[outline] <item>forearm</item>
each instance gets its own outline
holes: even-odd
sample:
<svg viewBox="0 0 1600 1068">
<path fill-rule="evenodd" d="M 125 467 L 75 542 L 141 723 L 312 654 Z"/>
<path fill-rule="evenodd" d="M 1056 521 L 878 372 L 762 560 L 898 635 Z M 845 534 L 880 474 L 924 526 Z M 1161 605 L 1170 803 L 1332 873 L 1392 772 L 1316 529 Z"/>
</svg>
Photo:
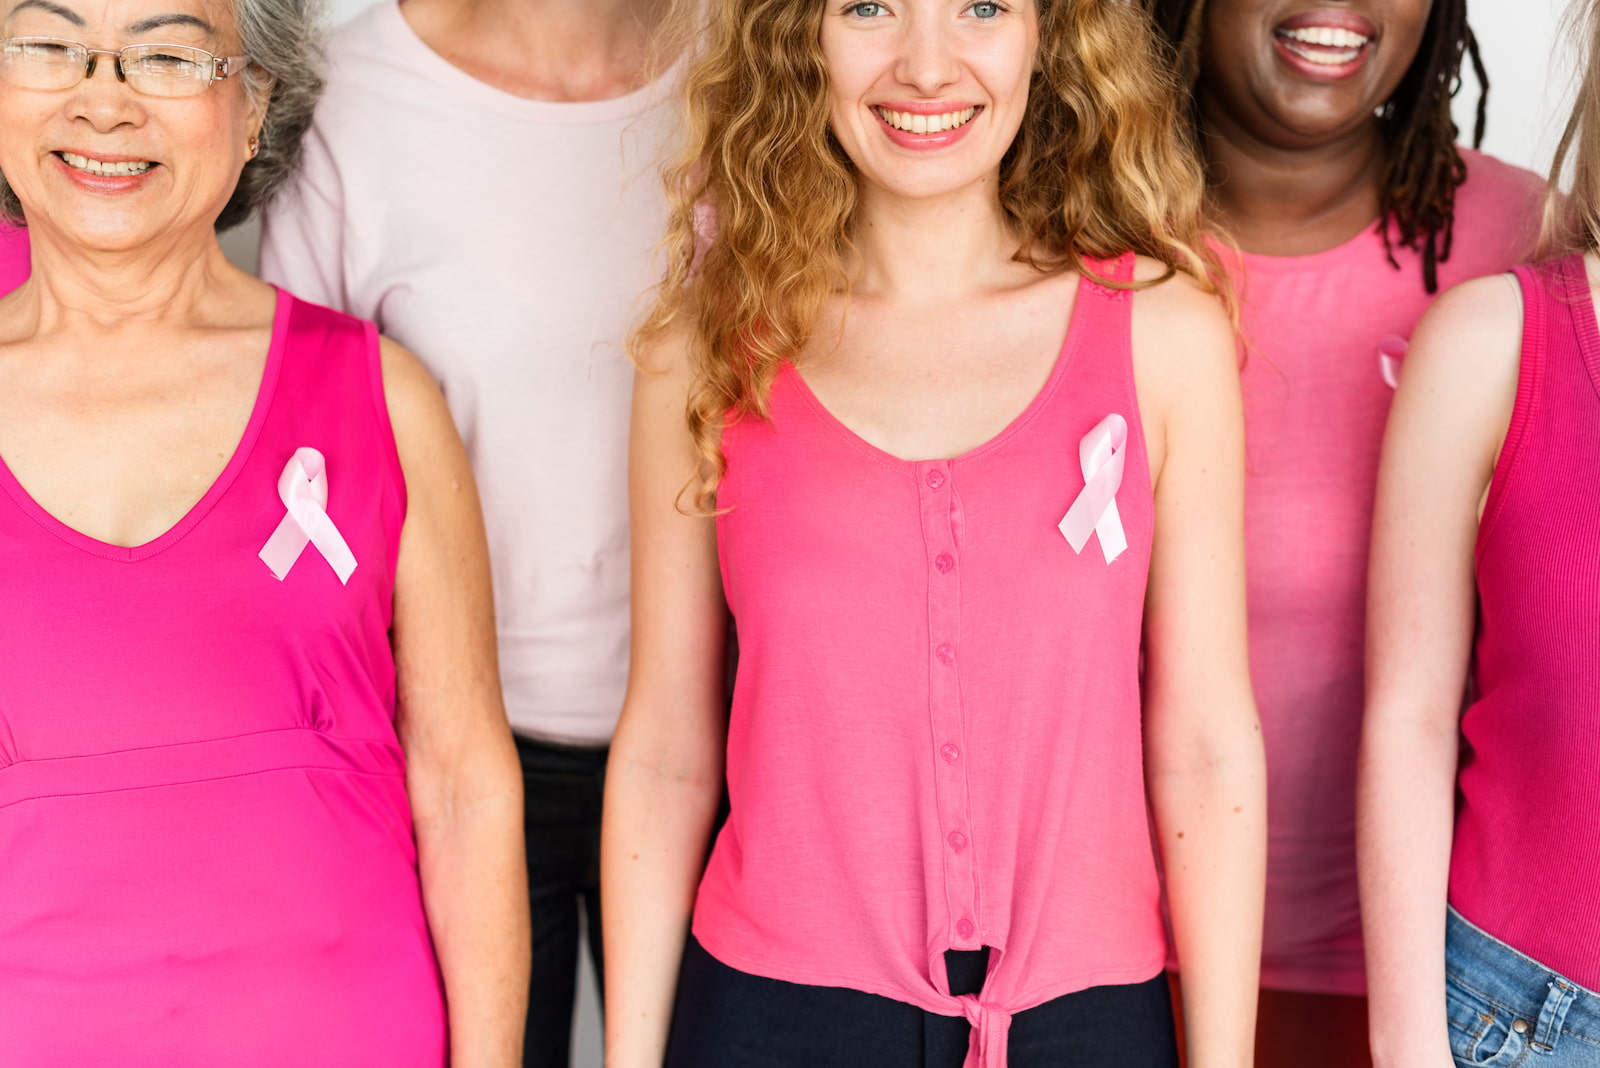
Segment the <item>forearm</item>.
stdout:
<svg viewBox="0 0 1600 1068">
<path fill-rule="evenodd" d="M 681 957 L 722 785 L 721 750 L 709 761 L 683 759 L 647 741 L 637 745 L 625 729 L 614 742 L 607 777 L 602 843 L 602 895 L 605 938 L 608 1067 L 613 1068 L 659 1068 L 664 1057 Z"/>
<path fill-rule="evenodd" d="M 449 1016 L 450 1062 L 453 1068 L 508 1068 L 519 1064 L 527 1007 L 531 947 L 520 778 L 513 755 L 510 768 L 499 767 L 479 780 L 472 793 L 427 806 L 416 818 L 416 832 L 424 903 L 445 989 Z"/>
<path fill-rule="evenodd" d="M 1160 844 L 1176 946 L 1184 981 L 1184 1023 L 1190 1068 L 1247 1068 L 1252 1063 L 1262 930 L 1265 871 L 1265 760 L 1253 714 L 1249 733 L 1240 732 L 1224 746 L 1190 759 L 1156 760 L 1147 775 L 1155 825 Z"/>
<path fill-rule="evenodd" d="M 1439 716 L 1435 725 L 1398 715 L 1376 700 L 1369 708 L 1361 762 L 1358 831 L 1362 913 L 1365 939 L 1373 1052 L 1376 1068 L 1448 1068 L 1451 1064 L 1445 1007 L 1444 964 L 1448 869 L 1453 829 L 1454 785 L 1458 741 L 1452 715 Z"/>
</svg>

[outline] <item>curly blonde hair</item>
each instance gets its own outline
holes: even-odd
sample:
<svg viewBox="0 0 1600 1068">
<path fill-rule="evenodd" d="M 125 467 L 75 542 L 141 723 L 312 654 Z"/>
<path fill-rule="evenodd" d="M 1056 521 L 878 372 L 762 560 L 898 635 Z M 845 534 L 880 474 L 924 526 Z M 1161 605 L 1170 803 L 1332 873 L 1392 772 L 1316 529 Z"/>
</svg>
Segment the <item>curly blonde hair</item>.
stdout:
<svg viewBox="0 0 1600 1068">
<path fill-rule="evenodd" d="M 829 129 L 830 83 L 819 39 L 825 0 L 712 0 L 684 5 L 682 39 L 700 43 L 684 74 L 684 145 L 663 171 L 672 212 L 664 245 L 667 263 L 653 309 L 633 336 L 635 351 L 672 329 L 687 335 L 694 374 L 686 420 L 702 466 L 689 487 L 696 510 L 709 513 L 726 466 L 719 440 L 726 419 L 766 416 L 770 388 L 781 367 L 804 350 L 828 300 L 851 287 L 846 268 L 857 189 L 851 162 Z M 1021 128 L 1001 164 L 998 194 L 1005 217 L 1021 240 L 1017 258 L 1042 272 L 1091 271 L 1084 260 L 1138 252 L 1226 297 L 1226 280 L 1204 238 L 1204 179 L 1171 63 L 1161 53 L 1147 11 L 1125 0 L 1034 0 L 1039 14 L 1040 55 Z"/>
</svg>

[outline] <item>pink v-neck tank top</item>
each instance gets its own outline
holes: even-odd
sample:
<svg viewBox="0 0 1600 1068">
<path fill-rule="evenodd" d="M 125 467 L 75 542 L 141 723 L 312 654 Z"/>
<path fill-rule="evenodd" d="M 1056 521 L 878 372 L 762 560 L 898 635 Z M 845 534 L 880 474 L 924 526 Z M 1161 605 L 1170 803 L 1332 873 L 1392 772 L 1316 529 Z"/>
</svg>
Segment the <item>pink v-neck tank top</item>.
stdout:
<svg viewBox="0 0 1600 1068">
<path fill-rule="evenodd" d="M 383 398 L 375 330 L 365 324 L 281 293 L 263 379 L 244 437 L 216 483 L 178 524 L 150 543 L 125 549 L 84 536 L 45 512 L 0 464 L 0 890 L 0 1058 L 9 1068 L 229 1066 L 441 1066 L 446 1062 L 443 996 L 422 907 L 401 753 L 394 726 L 396 679 L 388 632 L 405 490 Z M 308 446 L 325 458 L 326 512 L 357 562 L 345 585 L 316 545 L 307 545 L 280 581 L 258 555 L 286 515 L 278 481 L 295 452 Z"/>
<path fill-rule="evenodd" d="M 1139 651 L 1153 520 L 1152 494 L 1131 364 L 1130 295 L 1083 280 L 1063 350 L 1045 386 L 1023 413 L 989 443 L 954 459 L 908 463 L 857 438 L 825 410 L 791 366 L 773 385 L 770 420 L 743 419 L 725 429 L 726 476 L 718 495 L 720 561 L 741 650 L 726 756 L 731 809 L 699 891 L 693 931 L 705 948 L 726 965 L 764 977 L 871 992 L 974 1023 L 969 1067 L 1003 1068 L 1012 1014 L 1092 985 L 1144 982 L 1161 972 L 1166 950 L 1142 775 Z M 1108 564 L 1098 534 L 1076 553 L 1057 527 L 1085 486 L 1079 443 L 1112 413 L 1126 420 L 1125 471 L 1115 501 L 1129 548 Z M 981 995 L 950 996 L 943 953 L 994 947 Z M 1132 256 L 1101 268 L 1130 278 Z"/>
<path fill-rule="evenodd" d="M 1600 333 L 1581 255 L 1516 270 L 1526 306 L 1519 381 L 1512 417 L 1493 477 L 1476 545 L 1476 575 L 1481 611 L 1474 661 L 1476 700 L 1462 717 L 1464 748 L 1449 889 L 1451 904 L 1480 928 L 1591 990 L 1600 990 L 1600 493 Z"/>
</svg>

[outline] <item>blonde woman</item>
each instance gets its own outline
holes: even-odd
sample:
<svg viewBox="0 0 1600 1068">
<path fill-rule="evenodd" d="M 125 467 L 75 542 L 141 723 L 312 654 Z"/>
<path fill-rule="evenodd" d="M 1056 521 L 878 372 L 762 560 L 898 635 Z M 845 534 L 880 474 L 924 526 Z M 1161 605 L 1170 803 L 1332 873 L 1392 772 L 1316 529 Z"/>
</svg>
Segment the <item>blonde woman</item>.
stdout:
<svg viewBox="0 0 1600 1068">
<path fill-rule="evenodd" d="M 1369 689 L 1362 758 L 1360 852 L 1374 1062 L 1381 1068 L 1538 1065 L 1544 1068 L 1600 1067 L 1600 817 L 1600 517 L 1600 332 L 1594 316 L 1600 241 L 1600 4 L 1586 0 L 1573 13 L 1589 50 L 1588 68 L 1553 173 L 1559 179 L 1569 158 L 1577 164 L 1571 201 L 1549 200 L 1545 262 L 1461 286 L 1444 296 L 1424 319 L 1408 359 L 1385 441 L 1374 532 L 1368 631 Z"/>
<path fill-rule="evenodd" d="M 691 145 L 672 175 L 671 268 L 645 335 L 633 415 L 634 635 L 632 676 L 608 776 L 603 848 L 609 1063 L 614 1066 L 1172 1066 L 1176 1058 L 1147 801 L 1153 809 L 1180 950 L 1197 983 L 1186 1020 L 1195 1068 L 1249 1064 L 1264 877 L 1263 754 L 1247 676 L 1242 572 L 1240 407 L 1232 332 L 1198 251 L 1201 180 L 1143 14 L 1121 1 L 718 0 L 687 78 Z M 722 656 L 731 611 L 741 649 L 731 723 L 724 714 Z M 725 769 L 732 812 L 704 866 Z M 702 204 L 718 223 L 695 263 Z"/>
</svg>

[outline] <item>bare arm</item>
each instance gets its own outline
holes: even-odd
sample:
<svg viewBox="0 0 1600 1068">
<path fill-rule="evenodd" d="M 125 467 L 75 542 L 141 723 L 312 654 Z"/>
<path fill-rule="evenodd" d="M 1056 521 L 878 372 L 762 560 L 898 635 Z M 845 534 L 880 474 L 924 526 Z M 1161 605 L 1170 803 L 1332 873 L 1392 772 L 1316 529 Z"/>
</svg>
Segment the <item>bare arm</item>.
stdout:
<svg viewBox="0 0 1600 1068">
<path fill-rule="evenodd" d="M 1367 643 L 1367 698 L 1359 776 L 1358 845 L 1373 1051 L 1378 1068 L 1450 1068 L 1444 993 L 1445 907 L 1453 825 L 1459 720 L 1477 610 L 1473 561 L 1479 509 L 1509 418 L 1517 383 L 1521 312 L 1517 294 L 1504 278 L 1488 278 L 1455 289 L 1440 299 L 1416 331 L 1388 425 L 1379 483 L 1370 568 Z"/>
<path fill-rule="evenodd" d="M 713 519 L 682 515 L 674 504 L 696 464 L 684 418 L 690 375 L 681 347 L 668 338 L 648 359 L 661 372 L 643 371 L 636 376 L 630 454 L 633 555 L 632 656 L 628 689 L 608 765 L 602 836 L 602 894 L 605 936 L 608 1065 L 612 1068 L 659 1068 L 664 1055 L 682 949 L 722 785 L 726 742 L 724 664 L 727 616 L 718 566 Z"/>
<path fill-rule="evenodd" d="M 1134 358 L 1155 483 L 1155 532 L 1145 613 L 1145 736 L 1146 780 L 1166 877 L 1173 927 L 1184 978 L 1184 1020 L 1190 1068 L 1246 1067 L 1252 1063 L 1264 896 L 1266 803 L 1264 751 L 1248 673 L 1244 585 L 1242 409 L 1233 333 L 1216 302 L 1180 278 L 1135 297 Z"/>
<path fill-rule="evenodd" d="M 386 394 L 410 501 L 401 540 L 396 582 L 393 639 L 399 682 L 398 734 L 407 759 L 407 787 L 413 814 L 424 903 L 449 1002 L 450 1063 L 456 1068 L 507 1068 L 519 1064 L 528 990 L 530 945 L 520 770 L 503 708 L 498 678 L 488 555 L 477 494 L 467 459 L 439 390 L 413 355 L 385 341 L 383 363 Z"/>
</svg>

